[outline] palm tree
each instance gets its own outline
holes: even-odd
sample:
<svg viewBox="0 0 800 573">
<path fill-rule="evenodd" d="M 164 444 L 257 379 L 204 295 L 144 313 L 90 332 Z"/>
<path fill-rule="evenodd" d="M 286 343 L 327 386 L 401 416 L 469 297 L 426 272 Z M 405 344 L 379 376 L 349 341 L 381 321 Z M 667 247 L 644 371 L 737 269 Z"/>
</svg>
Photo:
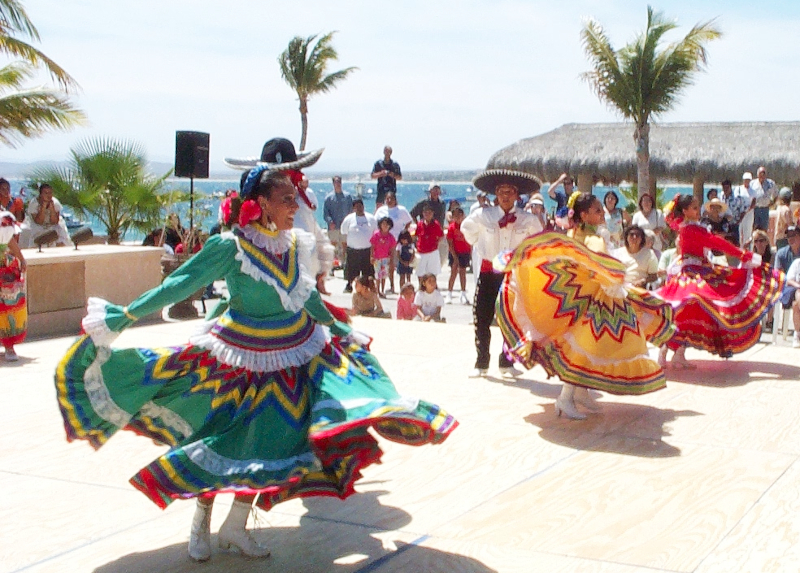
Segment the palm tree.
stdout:
<svg viewBox="0 0 800 573">
<path fill-rule="evenodd" d="M 85 121 L 85 115 L 70 103 L 63 92 L 45 89 L 24 89 L 24 82 L 32 77 L 38 69 L 44 68 L 66 94 L 78 85 L 69 74 L 43 53 L 17 36 L 39 41 L 39 34 L 18 0 L 0 0 L 0 53 L 21 59 L 0 69 L 0 142 L 12 147 L 18 140 L 40 136 L 51 129 L 66 130 Z"/>
<path fill-rule="evenodd" d="M 637 159 L 639 195 L 646 193 L 650 186 L 649 159 L 649 120 L 672 109 L 682 91 L 691 84 L 695 73 L 702 70 L 707 61 L 706 45 L 710 41 L 721 37 L 721 32 L 714 25 L 714 20 L 695 25 L 682 40 L 659 49 L 663 36 L 678 26 L 675 22 L 667 21 L 663 15 L 648 6 L 647 28 L 632 42 L 615 52 L 600 23 L 589 19 L 581 33 L 583 47 L 594 69 L 581 75 L 590 84 L 600 99 L 619 111 L 624 117 L 636 123 L 633 136 Z"/>
<path fill-rule="evenodd" d="M 71 207 L 82 216 L 93 216 L 106 227 L 109 244 L 117 244 L 129 228 L 147 231 L 159 225 L 162 205 L 158 194 L 171 171 L 160 177 L 146 173 L 146 158 L 142 147 L 134 142 L 103 138 L 97 138 L 84 141 L 71 150 L 71 158 L 65 166 L 52 166 L 35 169 L 31 176 L 32 184 L 47 182 L 52 186 L 55 195 L 62 203 Z"/>
<path fill-rule="evenodd" d="M 326 72 L 329 63 L 338 60 L 338 54 L 331 42 L 335 32 L 331 32 L 321 37 L 312 47 L 313 42 L 317 39 L 317 34 L 304 39 L 298 36 L 293 38 L 278 59 L 283 79 L 298 95 L 302 127 L 302 134 L 299 150 L 304 151 L 306 143 L 308 123 L 307 119 L 308 109 L 308 100 L 313 94 L 329 92 L 340 81 L 345 79 L 349 74 L 359 68 L 351 67 L 328 74 Z"/>
</svg>

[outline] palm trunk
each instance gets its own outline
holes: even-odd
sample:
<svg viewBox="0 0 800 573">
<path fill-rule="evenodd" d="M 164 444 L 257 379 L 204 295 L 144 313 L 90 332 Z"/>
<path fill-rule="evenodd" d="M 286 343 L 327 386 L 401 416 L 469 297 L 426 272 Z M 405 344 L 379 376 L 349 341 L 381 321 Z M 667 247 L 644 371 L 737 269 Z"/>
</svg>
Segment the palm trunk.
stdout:
<svg viewBox="0 0 800 573">
<path fill-rule="evenodd" d="M 650 158 L 649 151 L 649 124 L 645 122 L 636 127 L 634 134 L 634 139 L 636 151 L 638 178 L 637 176 L 638 196 L 640 199 L 644 194 L 649 193 L 650 185 L 650 169 L 649 162 Z"/>
<path fill-rule="evenodd" d="M 301 98 L 300 103 L 301 122 L 302 130 L 301 139 L 299 149 L 300 152 L 304 151 L 306 143 L 308 123 L 307 118 L 308 109 L 306 100 Z"/>
</svg>

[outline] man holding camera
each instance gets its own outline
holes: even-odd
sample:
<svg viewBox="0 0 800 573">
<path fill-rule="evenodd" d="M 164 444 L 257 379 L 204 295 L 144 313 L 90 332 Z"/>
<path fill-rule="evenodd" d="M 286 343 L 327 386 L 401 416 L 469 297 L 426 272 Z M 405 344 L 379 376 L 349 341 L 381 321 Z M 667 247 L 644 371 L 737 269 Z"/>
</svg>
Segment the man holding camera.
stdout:
<svg viewBox="0 0 800 573">
<path fill-rule="evenodd" d="M 371 179 L 377 179 L 376 200 L 376 210 L 384 204 L 386 191 L 396 192 L 396 181 L 401 180 L 402 176 L 399 164 L 391 159 L 393 149 L 389 146 L 385 146 L 383 151 L 384 153 L 384 158 L 375 162 L 371 175 Z"/>
</svg>

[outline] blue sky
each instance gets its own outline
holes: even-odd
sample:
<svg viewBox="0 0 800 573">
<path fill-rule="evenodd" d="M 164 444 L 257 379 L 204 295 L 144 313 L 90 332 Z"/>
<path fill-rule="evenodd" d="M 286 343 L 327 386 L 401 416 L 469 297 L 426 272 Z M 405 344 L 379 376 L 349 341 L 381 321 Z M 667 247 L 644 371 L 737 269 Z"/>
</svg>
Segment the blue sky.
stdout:
<svg viewBox="0 0 800 573">
<path fill-rule="evenodd" d="M 481 168 L 493 152 L 521 138 L 541 134 L 565 123 L 617 121 L 619 117 L 599 101 L 579 76 L 589 68 L 578 37 L 587 16 L 602 22 L 616 47 L 625 43 L 644 27 L 647 2 L 600 0 L 569 1 L 475 0 L 349 1 L 141 0 L 137 2 L 29 0 L 24 4 L 42 37 L 40 48 L 77 78 L 82 90 L 74 99 L 89 114 L 90 126 L 26 142 L 15 149 L 0 148 L 0 162 L 67 158 L 69 148 L 84 138 L 98 135 L 132 139 L 145 144 L 150 160 L 172 162 L 176 129 L 211 132 L 211 169 L 222 169 L 222 158 L 257 155 L 266 139 L 281 135 L 299 143 L 300 119 L 294 93 L 281 80 L 276 58 L 293 36 L 338 30 L 339 67 L 356 66 L 361 68 L 334 91 L 310 100 L 308 148 L 326 147 L 319 169 L 369 170 L 387 143 L 404 169 Z M 679 22 L 678 37 L 697 22 L 716 18 L 725 36 L 709 46 L 709 67 L 662 121 L 775 121 L 800 119 L 799 34 L 800 2 L 767 2 L 755 9 L 753 2 L 669 1 L 654 7 Z"/>
</svg>

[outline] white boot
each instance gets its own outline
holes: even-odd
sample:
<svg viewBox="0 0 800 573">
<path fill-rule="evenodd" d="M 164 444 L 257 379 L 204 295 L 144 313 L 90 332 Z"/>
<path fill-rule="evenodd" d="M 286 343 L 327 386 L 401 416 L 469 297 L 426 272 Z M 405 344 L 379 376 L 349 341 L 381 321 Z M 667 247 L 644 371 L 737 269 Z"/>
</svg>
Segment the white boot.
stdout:
<svg viewBox="0 0 800 573">
<path fill-rule="evenodd" d="M 689 369 L 695 369 L 696 365 L 691 363 L 687 361 L 685 356 L 686 346 L 681 346 L 676 350 L 672 360 L 672 364 L 678 368 Z"/>
<path fill-rule="evenodd" d="M 659 356 L 657 362 L 662 369 L 666 369 L 668 365 L 667 360 L 667 356 L 668 348 L 666 344 L 665 344 L 659 348 Z"/>
<path fill-rule="evenodd" d="M 221 549 L 228 550 L 236 549 L 244 555 L 248 557 L 268 557 L 270 554 L 269 550 L 259 545 L 246 528 L 248 516 L 252 507 L 252 502 L 243 502 L 234 500 L 230 511 L 219 531 L 219 545 Z"/>
<path fill-rule="evenodd" d="M 211 513 L 213 506 L 212 504 L 203 504 L 198 498 L 195 512 L 192 523 L 188 551 L 190 556 L 193 560 L 201 562 L 209 560 L 211 556 L 211 542 L 210 523 Z"/>
<path fill-rule="evenodd" d="M 453 293 L 451 289 L 449 292 L 448 290 L 447 303 L 448 304 L 452 304 L 453 302 Z"/>
<path fill-rule="evenodd" d="M 576 387 L 574 393 L 574 403 L 580 405 L 591 412 L 599 412 L 603 410 L 600 403 L 596 401 L 587 388 L 583 387 Z"/>
<path fill-rule="evenodd" d="M 468 296 L 466 292 L 466 291 L 461 290 L 460 300 L 461 304 L 469 305 L 470 303 Z"/>
<path fill-rule="evenodd" d="M 555 411 L 558 417 L 563 413 L 567 418 L 575 420 L 585 420 L 587 416 L 579 412 L 575 406 L 574 401 L 575 386 L 564 382 L 561 393 L 555 404 Z"/>
</svg>

